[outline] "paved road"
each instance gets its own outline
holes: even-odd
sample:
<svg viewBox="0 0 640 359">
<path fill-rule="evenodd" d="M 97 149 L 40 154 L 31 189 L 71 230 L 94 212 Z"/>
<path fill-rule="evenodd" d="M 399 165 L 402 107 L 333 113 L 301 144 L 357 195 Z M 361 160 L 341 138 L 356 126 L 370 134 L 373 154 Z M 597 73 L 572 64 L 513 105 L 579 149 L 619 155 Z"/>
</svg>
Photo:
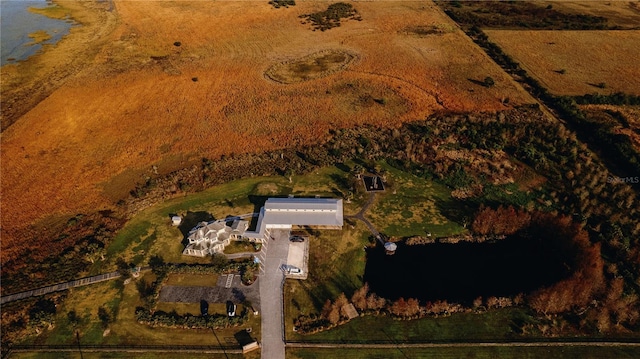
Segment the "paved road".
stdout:
<svg viewBox="0 0 640 359">
<path fill-rule="evenodd" d="M 284 301 L 283 294 L 284 274 L 280 267 L 283 264 L 287 262 L 289 243 L 289 230 L 273 230 L 271 234 L 275 240 L 268 240 L 264 247 L 264 272 L 258 281 L 260 289 L 262 338 L 261 343 L 261 358 L 266 359 L 285 359 L 284 326 Z"/>
</svg>

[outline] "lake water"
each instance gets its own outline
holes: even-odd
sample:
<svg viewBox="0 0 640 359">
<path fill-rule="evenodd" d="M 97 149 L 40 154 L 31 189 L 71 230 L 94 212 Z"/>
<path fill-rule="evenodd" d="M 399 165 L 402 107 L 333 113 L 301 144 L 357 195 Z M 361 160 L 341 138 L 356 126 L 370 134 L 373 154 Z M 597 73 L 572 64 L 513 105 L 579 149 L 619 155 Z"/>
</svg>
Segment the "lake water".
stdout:
<svg viewBox="0 0 640 359">
<path fill-rule="evenodd" d="M 12 63 L 23 60 L 33 55 L 42 48 L 42 44 L 54 44 L 67 34 L 73 24 L 65 20 L 61 20 L 53 19 L 27 11 L 29 7 L 43 8 L 49 5 L 46 0 L 0 0 L 0 43 L 1 65 Z M 45 30 L 52 38 L 39 44 L 30 44 L 34 41 L 28 35 L 35 32 Z"/>
<path fill-rule="evenodd" d="M 509 296 L 521 293 L 529 293 L 534 290 L 554 283 L 570 274 L 565 263 L 571 263 L 572 254 L 555 247 L 553 241 L 517 237 L 513 236 L 493 243 L 478 243 L 462 242 L 454 244 L 435 243 L 426 245 L 410 246 L 399 244 L 395 255 L 385 255 L 384 250 L 377 247 L 368 251 L 364 279 L 370 285 L 370 290 L 385 298 L 395 300 L 400 297 L 418 299 L 424 302 L 444 299 L 461 303 L 469 303 L 479 296 L 486 298 L 490 296 Z"/>
</svg>

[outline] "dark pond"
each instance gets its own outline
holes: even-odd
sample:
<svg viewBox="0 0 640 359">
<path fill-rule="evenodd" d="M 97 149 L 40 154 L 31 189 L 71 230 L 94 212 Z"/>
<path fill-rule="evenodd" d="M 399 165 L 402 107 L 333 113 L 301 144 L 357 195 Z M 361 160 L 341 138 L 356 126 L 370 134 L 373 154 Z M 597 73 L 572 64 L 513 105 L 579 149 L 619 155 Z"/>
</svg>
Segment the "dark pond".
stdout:
<svg viewBox="0 0 640 359">
<path fill-rule="evenodd" d="M 553 247 L 553 240 L 546 241 L 514 236 L 500 241 L 480 243 L 461 242 L 454 244 L 437 243 L 425 245 L 409 246 L 399 243 L 396 255 L 386 255 L 380 246 L 368 251 L 364 279 L 369 284 L 370 290 L 383 297 L 394 300 L 401 297 L 418 299 L 424 302 L 442 299 L 464 303 L 468 303 L 479 296 L 504 296 L 515 295 L 521 292 L 526 293 L 564 278 L 570 274 L 571 254 Z"/>
</svg>

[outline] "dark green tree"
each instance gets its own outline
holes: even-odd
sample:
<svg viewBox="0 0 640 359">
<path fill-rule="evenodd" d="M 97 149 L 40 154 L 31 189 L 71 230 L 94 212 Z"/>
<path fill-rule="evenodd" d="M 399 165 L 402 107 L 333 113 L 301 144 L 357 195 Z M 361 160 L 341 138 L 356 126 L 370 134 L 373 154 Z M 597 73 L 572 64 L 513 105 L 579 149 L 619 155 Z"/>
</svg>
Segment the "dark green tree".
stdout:
<svg viewBox="0 0 640 359">
<path fill-rule="evenodd" d="M 495 81 L 494 80 L 492 77 L 488 76 L 487 78 L 486 76 L 483 82 L 483 83 L 485 87 L 493 87 L 495 85 Z"/>
<path fill-rule="evenodd" d="M 129 279 L 131 276 L 131 269 L 130 265 L 122 258 L 120 257 L 116 260 L 117 270 L 123 280 Z"/>
<path fill-rule="evenodd" d="M 111 315 L 107 309 L 105 307 L 101 306 L 98 310 L 98 317 L 101 322 L 102 326 L 102 327 L 106 329 L 111 321 Z"/>
<path fill-rule="evenodd" d="M 75 310 L 72 310 L 67 313 L 67 319 L 70 325 L 75 328 L 79 323 L 80 322 L 80 318 L 77 314 Z"/>
<path fill-rule="evenodd" d="M 152 271 L 156 274 L 164 270 L 165 262 L 162 256 L 158 255 L 154 255 L 150 257 L 149 262 L 149 267 L 150 265 Z"/>
<path fill-rule="evenodd" d="M 212 255 L 212 257 L 211 262 L 213 266 L 219 270 L 221 270 L 225 268 L 228 263 L 228 260 L 225 255 L 216 253 Z"/>
</svg>

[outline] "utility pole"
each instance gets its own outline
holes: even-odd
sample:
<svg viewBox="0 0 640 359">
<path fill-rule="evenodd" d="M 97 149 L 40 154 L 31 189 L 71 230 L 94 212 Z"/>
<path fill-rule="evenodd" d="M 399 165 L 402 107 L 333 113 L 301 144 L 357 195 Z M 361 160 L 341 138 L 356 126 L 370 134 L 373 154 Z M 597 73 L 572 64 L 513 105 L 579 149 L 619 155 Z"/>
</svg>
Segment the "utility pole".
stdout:
<svg viewBox="0 0 640 359">
<path fill-rule="evenodd" d="M 224 347 L 221 343 L 213 327 L 211 327 L 212 332 L 214 335 L 219 345 L 223 351 L 224 354 L 227 359 L 229 359 L 229 358 Z"/>
<path fill-rule="evenodd" d="M 76 330 L 76 334 L 77 344 L 80 356 L 81 359 L 83 359 L 83 355 L 81 350 L 80 337 L 79 332 L 80 331 Z"/>
</svg>

